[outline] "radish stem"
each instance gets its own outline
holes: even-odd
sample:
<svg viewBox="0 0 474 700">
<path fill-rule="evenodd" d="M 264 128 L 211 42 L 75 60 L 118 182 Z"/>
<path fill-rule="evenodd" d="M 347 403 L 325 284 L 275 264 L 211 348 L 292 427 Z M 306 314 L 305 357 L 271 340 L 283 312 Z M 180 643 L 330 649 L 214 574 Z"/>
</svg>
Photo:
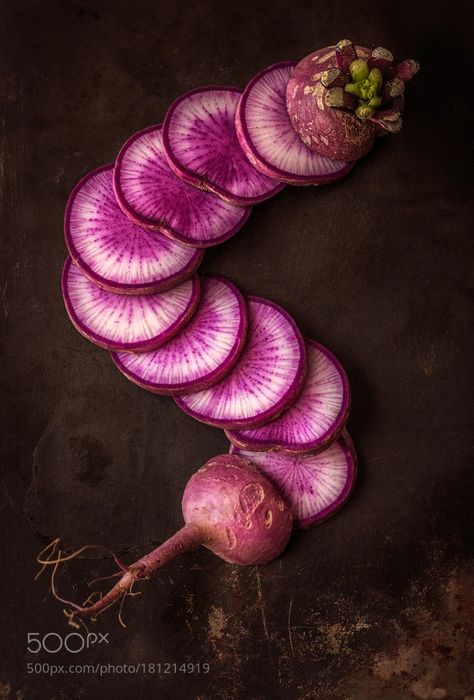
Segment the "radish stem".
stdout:
<svg viewBox="0 0 474 700">
<path fill-rule="evenodd" d="M 78 606 L 73 603 L 72 620 L 76 617 L 88 617 L 94 619 L 98 614 L 117 601 L 122 595 L 131 593 L 132 587 L 136 581 L 148 578 L 160 568 L 178 555 L 196 548 L 203 543 L 202 529 L 194 525 L 185 525 L 172 536 L 158 547 L 129 566 L 127 570 L 113 588 L 97 601 L 91 605 L 85 606 Z"/>
</svg>

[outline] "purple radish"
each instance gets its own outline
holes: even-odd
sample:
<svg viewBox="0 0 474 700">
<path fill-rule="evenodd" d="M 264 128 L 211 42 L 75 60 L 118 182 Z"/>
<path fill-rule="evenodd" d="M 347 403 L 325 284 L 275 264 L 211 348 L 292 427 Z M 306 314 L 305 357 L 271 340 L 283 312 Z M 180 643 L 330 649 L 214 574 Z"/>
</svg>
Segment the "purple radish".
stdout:
<svg viewBox="0 0 474 700">
<path fill-rule="evenodd" d="M 251 209 L 233 206 L 220 198 L 191 186 L 175 175 L 170 168 L 164 154 L 161 124 L 143 130 L 130 137 L 120 151 L 116 161 L 114 176 L 114 187 L 117 200 L 124 213 L 133 221 L 152 230 L 159 231 L 174 240 L 189 246 L 206 248 L 221 243 L 235 234 L 247 220 Z"/>
<path fill-rule="evenodd" d="M 74 261 L 95 284 L 111 292 L 127 294 L 145 294 L 163 291 L 179 284 L 189 278 L 196 270 L 202 260 L 203 252 L 180 244 L 158 233 L 148 231 L 129 220 L 118 206 L 113 189 L 113 165 L 105 165 L 91 172 L 79 181 L 70 195 L 65 212 L 65 238 L 70 254 Z"/>
<path fill-rule="evenodd" d="M 310 527 L 330 517 L 345 503 L 353 488 L 356 476 L 356 457 L 352 441 L 345 429 L 339 439 L 322 452 L 293 454 L 281 452 L 252 452 L 232 446 L 230 450 L 231 454 L 240 456 L 251 461 L 262 471 L 281 493 L 291 508 L 295 527 Z"/>
<path fill-rule="evenodd" d="M 288 184 L 299 185 L 315 185 L 329 182 L 341 178 L 349 172 L 353 164 L 324 157 L 305 145 L 292 126 L 286 106 L 286 90 L 289 78 L 297 62 L 289 61 L 275 64 L 257 74 L 249 83 L 241 96 L 236 112 L 236 128 L 239 142 L 247 157 L 255 168 L 268 177 Z"/>
<path fill-rule="evenodd" d="M 189 323 L 172 339 L 158 349 L 145 353 L 138 354 L 125 352 L 113 353 L 112 357 L 120 371 L 132 381 L 145 389 L 161 394 L 177 394 L 205 389 L 218 382 L 231 371 L 239 357 L 244 345 L 247 329 L 247 311 L 245 302 L 240 292 L 228 279 L 215 275 L 201 276 L 201 298 L 198 309 Z"/>
<path fill-rule="evenodd" d="M 287 451 L 296 453 L 323 450 L 337 438 L 345 423 L 349 412 L 350 402 L 350 389 L 346 374 L 337 359 L 323 346 L 312 340 L 306 340 L 306 351 L 308 367 L 302 391 L 294 404 L 273 421 L 259 428 L 242 431 L 227 431 L 227 435 L 233 444 L 241 448 L 258 451 L 262 450 Z"/>
<path fill-rule="evenodd" d="M 327 106 L 324 99 L 326 89 L 321 81 L 322 74 L 337 66 L 343 73 L 347 73 L 353 56 L 353 45 L 342 46 L 343 42 L 340 42 L 342 49 L 339 53 L 336 46 L 327 47 L 314 52 L 300 61 L 290 77 L 287 88 L 287 106 L 292 125 L 307 146 L 324 156 L 339 160 L 355 161 L 367 153 L 372 146 L 375 138 L 375 127 L 367 121 L 362 121 L 352 112 Z M 368 59 L 370 50 L 357 45 L 357 58 Z M 341 59 L 345 67 L 341 67 Z"/>
<path fill-rule="evenodd" d="M 335 46 L 327 47 L 314 52 L 299 62 L 288 81 L 286 98 L 289 116 L 295 130 L 307 146 L 320 154 L 333 159 L 354 161 L 366 155 L 372 147 L 376 137 L 387 132 L 377 123 L 378 110 L 387 108 L 386 102 L 396 99 L 403 91 L 405 81 L 410 79 L 419 68 L 419 64 L 411 59 L 392 68 L 393 56 L 388 50 L 380 47 L 372 51 L 366 47 L 356 46 L 345 38 Z M 336 88 L 328 96 L 327 89 L 336 68 L 339 72 L 338 79 L 341 84 L 345 75 L 348 81 Z"/>
<path fill-rule="evenodd" d="M 62 291 L 66 309 L 71 321 L 77 330 L 89 340 L 99 346 L 110 350 L 143 352 L 160 346 L 168 341 L 190 320 L 198 305 L 200 294 L 199 280 L 196 275 L 170 290 L 158 293 L 141 296 L 115 294 L 102 289 L 89 280 L 69 256 L 65 263 L 62 276 Z"/>
<path fill-rule="evenodd" d="M 254 565 L 267 563 L 278 557 L 287 545 L 292 529 L 292 517 L 289 507 L 269 480 L 250 462 L 236 456 L 222 455 L 210 460 L 190 478 L 185 488 L 182 500 L 182 508 L 185 524 L 180 530 L 153 551 L 124 569 L 124 573 L 112 589 L 97 601 L 89 606 L 82 606 L 60 599 L 72 608 L 67 613 L 71 625 L 77 625 L 77 618 L 96 618 L 99 613 L 131 592 L 134 584 L 141 579 L 147 579 L 159 569 L 180 554 L 204 546 L 226 562 L 241 565 Z"/>
<path fill-rule="evenodd" d="M 246 206 L 258 203 L 278 193 L 283 186 L 257 171 L 249 161 L 240 147 L 235 128 L 235 113 L 241 92 L 238 88 L 228 87 L 206 87 L 191 91 L 176 99 L 167 112 L 163 125 L 163 145 L 171 168 L 182 178 L 193 185 L 215 193 L 225 200 L 234 204 Z"/>
<path fill-rule="evenodd" d="M 258 297 L 250 296 L 248 300 L 249 312 L 249 326 L 246 345 L 238 362 L 227 377 L 210 388 L 202 391 L 181 396 L 175 399 L 179 406 L 187 413 L 201 422 L 221 428 L 234 429 L 257 427 L 273 419 L 294 402 L 300 391 L 305 377 L 305 350 L 303 338 L 295 323 L 288 313 L 276 304 Z"/>
</svg>

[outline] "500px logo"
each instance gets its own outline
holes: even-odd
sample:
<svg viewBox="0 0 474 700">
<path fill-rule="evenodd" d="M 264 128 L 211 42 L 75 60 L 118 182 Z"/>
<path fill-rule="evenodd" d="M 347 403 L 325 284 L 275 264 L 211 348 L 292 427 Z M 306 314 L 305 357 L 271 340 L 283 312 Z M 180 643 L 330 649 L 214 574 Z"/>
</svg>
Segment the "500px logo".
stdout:
<svg viewBox="0 0 474 700">
<path fill-rule="evenodd" d="M 33 654 L 43 651 L 50 654 L 54 654 L 64 650 L 72 654 L 76 654 L 95 645 L 104 644 L 109 644 L 108 633 L 103 634 L 99 632 L 98 634 L 90 633 L 86 635 L 76 632 L 69 633 L 65 636 L 52 632 L 42 635 L 37 632 L 29 632 L 27 639 L 27 651 Z"/>
</svg>

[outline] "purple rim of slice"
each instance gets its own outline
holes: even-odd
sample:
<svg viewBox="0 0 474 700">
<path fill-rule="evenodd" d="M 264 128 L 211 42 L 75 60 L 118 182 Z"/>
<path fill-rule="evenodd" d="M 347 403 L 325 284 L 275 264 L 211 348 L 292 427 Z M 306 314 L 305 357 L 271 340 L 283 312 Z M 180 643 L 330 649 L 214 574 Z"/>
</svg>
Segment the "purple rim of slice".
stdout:
<svg viewBox="0 0 474 700">
<path fill-rule="evenodd" d="M 286 311 L 271 301 L 253 296 L 248 296 L 249 323 L 247 340 L 239 360 L 229 375 L 219 383 L 206 390 L 177 397 L 175 400 L 182 410 L 201 422 L 218 427 L 232 429 L 256 427 L 270 421 L 293 403 L 301 390 L 305 375 L 306 361 L 304 341 L 294 321 Z"/>
<path fill-rule="evenodd" d="M 258 451 L 278 451 L 295 452 L 322 451 L 337 438 L 347 419 L 350 406 L 350 389 L 347 375 L 339 362 L 329 350 L 315 341 L 306 339 L 307 372 L 302 390 L 294 404 L 273 421 L 256 429 L 241 431 L 226 431 L 227 436 L 232 443 L 241 448 Z"/>
<path fill-rule="evenodd" d="M 66 244 L 73 260 L 94 283 L 108 291 L 124 294 L 147 294 L 167 290 L 189 278 L 197 269 L 203 259 L 203 251 L 185 246 L 156 232 L 152 232 L 133 222 L 125 215 L 117 203 L 113 187 L 114 164 L 108 164 L 91 171 L 78 182 L 72 191 L 66 206 L 64 226 Z"/>
<path fill-rule="evenodd" d="M 91 281 L 72 260 L 69 256 L 65 262 L 61 280 L 62 292 L 66 309 L 72 323 L 82 335 L 95 344 L 109 350 L 144 352 L 160 346 L 169 340 L 190 320 L 198 305 L 200 296 L 200 283 L 197 274 L 170 290 L 141 296 L 116 294 L 100 288 Z"/>
<path fill-rule="evenodd" d="M 163 150 L 162 125 L 153 125 L 131 136 L 122 147 L 116 159 L 114 174 L 114 189 L 118 204 L 122 210 L 130 219 L 144 227 L 160 232 L 176 241 L 188 246 L 204 248 L 219 244 L 231 237 L 244 225 L 252 209 L 234 206 L 211 193 L 197 189 L 178 177 L 170 168 Z"/>
<path fill-rule="evenodd" d="M 300 185 L 314 185 L 327 183 L 339 179 L 347 174 L 353 167 L 354 163 L 332 160 L 321 155 L 306 146 L 293 128 L 286 108 L 286 87 L 293 68 L 297 65 L 297 61 L 287 61 L 274 64 L 258 73 L 249 83 L 241 96 L 236 112 L 236 131 L 241 146 L 252 165 L 266 176 L 287 184 Z"/>
<path fill-rule="evenodd" d="M 213 192 L 225 200 L 236 205 L 248 206 L 265 200 L 280 192 L 284 185 L 269 178 L 254 168 L 240 147 L 235 128 L 235 111 L 242 92 L 238 87 L 210 86 L 192 90 L 177 98 L 168 110 L 163 123 L 163 144 L 166 156 L 173 171 L 186 181 L 200 188 Z M 198 134 L 191 135 L 193 128 Z"/>
<path fill-rule="evenodd" d="M 305 528 L 318 524 L 336 513 L 347 500 L 354 486 L 357 472 L 357 462 L 352 440 L 344 428 L 338 440 L 334 442 L 323 452 L 294 454 L 279 452 L 255 452 L 244 450 L 232 445 L 229 452 L 249 460 L 255 464 L 274 484 L 291 507 L 294 519 L 294 527 Z"/>
<path fill-rule="evenodd" d="M 201 275 L 201 299 L 198 308 L 190 322 L 171 340 L 159 348 L 148 353 L 133 354 L 129 353 L 112 353 L 112 358 L 120 371 L 133 382 L 145 389 L 156 393 L 172 395 L 205 389 L 220 381 L 228 374 L 238 360 L 245 343 L 248 319 L 246 304 L 241 293 L 233 283 L 219 275 Z"/>
</svg>

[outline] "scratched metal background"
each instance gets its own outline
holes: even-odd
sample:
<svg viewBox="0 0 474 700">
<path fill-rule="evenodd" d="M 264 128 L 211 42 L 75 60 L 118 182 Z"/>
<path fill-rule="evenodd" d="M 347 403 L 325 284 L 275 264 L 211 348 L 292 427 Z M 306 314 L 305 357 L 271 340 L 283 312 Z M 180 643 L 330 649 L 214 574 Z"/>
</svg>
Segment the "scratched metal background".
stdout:
<svg viewBox="0 0 474 700">
<path fill-rule="evenodd" d="M 473 464 L 469 447 L 473 349 L 470 336 L 472 239 L 469 234 L 472 151 L 469 103 L 473 62 L 470 3 L 358 2 L 221 0 L 105 2 L 5 0 L 0 10 L 1 203 L 2 437 L 3 445 L 0 522 L 2 540 L 0 698 L 9 700 L 97 698 L 355 700 L 474 699 L 473 632 Z M 27 632 L 68 632 L 60 607 L 50 596 L 47 576 L 34 583 L 35 556 L 49 539 L 60 535 L 69 548 L 96 541 L 123 553 L 126 562 L 169 535 L 181 524 L 179 498 L 189 474 L 206 459 L 228 448 L 223 434 L 183 416 L 173 402 L 138 389 L 117 372 L 106 353 L 85 341 L 70 325 L 62 305 L 58 279 L 66 252 L 62 234 L 63 206 L 74 183 L 89 170 L 111 160 L 130 133 L 161 120 L 173 97 L 202 84 L 244 84 L 257 70 L 276 61 L 300 57 L 347 34 L 362 44 L 390 46 L 400 58 L 416 56 L 424 67 L 409 89 L 404 132 L 381 141 L 343 182 L 320 188 L 287 188 L 279 196 L 256 207 L 244 231 L 207 255 L 203 268 L 227 274 L 246 292 L 270 297 L 290 310 L 304 332 L 330 346 L 345 363 L 354 390 L 350 426 L 360 457 L 360 479 L 350 503 L 334 519 L 313 530 L 296 533 L 283 557 L 266 567 L 239 568 L 227 565 L 203 549 L 174 562 L 124 607 L 127 629 L 122 629 L 113 610 L 100 617 L 100 630 L 110 634 L 111 644 L 76 655 L 27 653 Z M 208 675 L 27 675 L 26 663 L 37 660 L 50 663 L 131 663 L 199 661 L 212 665 Z M 71 565 L 57 581 L 62 593 L 84 598 L 86 580 L 113 572 L 110 560 L 83 559 Z"/>
</svg>

